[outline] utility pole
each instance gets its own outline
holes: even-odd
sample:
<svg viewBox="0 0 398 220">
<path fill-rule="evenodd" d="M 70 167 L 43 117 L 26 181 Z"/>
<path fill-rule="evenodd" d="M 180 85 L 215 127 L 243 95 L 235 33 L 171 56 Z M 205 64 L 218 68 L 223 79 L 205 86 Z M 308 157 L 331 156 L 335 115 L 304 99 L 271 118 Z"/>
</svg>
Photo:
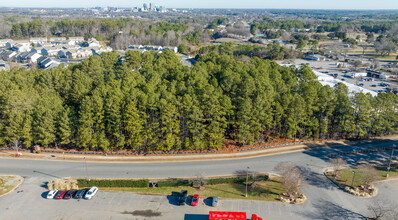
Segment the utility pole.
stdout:
<svg viewBox="0 0 398 220">
<path fill-rule="evenodd" d="M 391 166 L 393 156 L 394 150 L 393 148 L 392 151 L 389 161 L 389 165 L 387 169 L 386 179 L 387 178 L 389 177 L 389 173 Z"/>
<path fill-rule="evenodd" d="M 246 186 L 245 197 L 247 197 L 247 193 L 248 183 L 248 171 L 249 167 L 247 167 L 246 174 Z"/>
</svg>

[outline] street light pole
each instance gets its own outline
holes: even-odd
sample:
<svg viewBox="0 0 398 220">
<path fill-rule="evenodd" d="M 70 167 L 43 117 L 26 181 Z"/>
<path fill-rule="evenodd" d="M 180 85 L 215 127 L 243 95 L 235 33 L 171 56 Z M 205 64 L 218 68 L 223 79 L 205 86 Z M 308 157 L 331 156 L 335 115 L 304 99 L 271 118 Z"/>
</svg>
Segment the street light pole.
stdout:
<svg viewBox="0 0 398 220">
<path fill-rule="evenodd" d="M 88 181 L 90 181 L 88 174 L 88 170 L 87 165 L 86 158 L 84 157 L 85 164 L 86 174 Z"/>
<path fill-rule="evenodd" d="M 389 176 L 389 172 L 391 167 L 392 159 L 394 151 L 394 149 L 392 149 L 392 151 L 389 162 L 389 167 L 388 165 L 386 177 L 387 179 Z"/>
<path fill-rule="evenodd" d="M 355 176 L 355 171 L 352 171 L 353 175 L 352 184 L 351 183 L 351 188 L 353 188 L 353 184 Z"/>
<path fill-rule="evenodd" d="M 247 167 L 246 174 L 246 186 L 245 197 L 247 197 L 247 193 L 248 183 L 248 171 L 249 167 Z"/>
</svg>

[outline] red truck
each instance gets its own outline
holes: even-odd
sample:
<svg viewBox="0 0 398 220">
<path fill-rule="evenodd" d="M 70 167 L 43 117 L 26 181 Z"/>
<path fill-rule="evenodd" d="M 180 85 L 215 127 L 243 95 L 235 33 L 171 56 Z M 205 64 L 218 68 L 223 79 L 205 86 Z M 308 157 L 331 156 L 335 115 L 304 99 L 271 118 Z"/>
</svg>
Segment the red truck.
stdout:
<svg viewBox="0 0 398 220">
<path fill-rule="evenodd" d="M 209 220 L 247 220 L 247 217 L 245 212 L 224 212 L 214 211 L 210 211 L 209 214 Z M 251 218 L 251 220 L 263 220 L 255 214 L 253 214 Z"/>
</svg>

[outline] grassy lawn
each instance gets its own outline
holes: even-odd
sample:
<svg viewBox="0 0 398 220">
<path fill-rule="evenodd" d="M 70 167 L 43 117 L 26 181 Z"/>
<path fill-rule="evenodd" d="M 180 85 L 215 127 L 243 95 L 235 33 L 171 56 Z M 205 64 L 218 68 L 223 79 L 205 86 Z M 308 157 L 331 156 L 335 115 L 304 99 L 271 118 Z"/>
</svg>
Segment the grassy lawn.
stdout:
<svg viewBox="0 0 398 220">
<path fill-rule="evenodd" d="M 351 186 L 353 177 L 353 175 L 352 171 L 355 171 L 355 176 L 353 185 L 356 186 L 362 185 L 361 178 L 360 173 L 359 175 L 358 169 L 354 169 L 348 168 L 349 169 L 344 169 L 339 171 L 339 175 L 337 179 L 335 181 L 333 175 L 332 177 L 332 172 L 329 172 L 325 173 L 328 178 L 332 181 L 339 185 L 339 186 L 343 188 L 346 186 Z M 386 178 L 387 166 L 383 165 L 385 166 L 375 166 L 376 170 L 378 171 L 379 175 L 375 177 L 375 181 L 385 180 Z M 394 164 L 396 165 L 392 165 L 389 174 L 390 177 L 397 177 L 398 175 L 398 164 Z"/>
<path fill-rule="evenodd" d="M 15 176 L 1 176 L 0 174 L 0 179 L 2 180 L 0 184 L 0 196 L 7 193 L 13 189 L 17 184 L 18 186 L 19 180 L 18 182 L 19 177 Z"/>
<path fill-rule="evenodd" d="M 214 196 L 219 196 L 220 198 L 239 199 L 255 200 L 272 201 L 278 201 L 277 199 L 278 195 L 284 191 L 282 186 L 280 182 L 280 178 L 272 178 L 272 179 L 265 181 L 256 182 L 257 186 L 253 189 L 248 186 L 248 197 L 246 198 L 244 197 L 245 191 L 245 184 L 237 184 L 233 183 L 229 184 L 209 185 L 205 186 L 205 189 L 201 190 L 196 188 L 183 186 L 179 187 L 162 187 L 148 188 L 150 187 L 142 188 L 99 188 L 104 191 L 123 192 L 130 192 L 142 194 L 161 195 L 172 195 L 173 192 L 179 192 L 184 189 L 184 190 L 188 190 L 189 195 L 198 194 L 203 198 Z"/>
</svg>

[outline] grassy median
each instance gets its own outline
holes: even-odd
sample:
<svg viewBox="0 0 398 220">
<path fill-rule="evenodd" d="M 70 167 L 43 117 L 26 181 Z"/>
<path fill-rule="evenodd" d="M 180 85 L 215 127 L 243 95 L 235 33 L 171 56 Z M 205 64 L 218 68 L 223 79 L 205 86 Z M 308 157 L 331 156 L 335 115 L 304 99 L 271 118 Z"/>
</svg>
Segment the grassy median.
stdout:
<svg viewBox="0 0 398 220">
<path fill-rule="evenodd" d="M 353 183 L 353 186 L 358 186 L 363 185 L 363 183 L 361 173 L 359 169 L 355 168 L 347 168 L 349 169 L 345 169 L 338 171 L 338 175 L 335 180 L 332 172 L 326 172 L 325 175 L 332 181 L 338 185 L 343 188 L 347 186 L 351 186 Z M 387 168 L 388 167 L 384 165 L 382 166 L 374 166 L 374 167 L 377 171 L 378 175 L 374 176 L 373 182 L 374 181 L 378 181 L 387 179 L 386 178 Z M 398 164 L 393 164 L 395 165 L 392 165 L 389 173 L 389 177 L 398 177 Z M 353 180 L 354 174 L 351 172 L 355 171 L 355 177 L 353 182 Z"/>
<path fill-rule="evenodd" d="M 119 187 L 114 187 L 110 188 L 106 187 L 100 187 L 100 190 L 106 191 L 119 192 L 129 192 L 141 194 L 158 195 L 172 195 L 173 192 L 179 192 L 182 190 L 188 190 L 189 195 L 198 194 L 203 198 L 214 196 L 219 196 L 220 198 L 237 199 L 257 200 L 268 201 L 278 201 L 277 199 L 278 195 L 284 192 L 284 190 L 280 182 L 280 178 L 275 177 L 264 181 L 255 181 L 255 187 L 248 187 L 248 197 L 246 198 L 244 197 L 246 184 L 242 183 L 232 183 L 212 185 L 205 185 L 204 189 L 199 189 L 195 187 L 184 186 L 170 187 L 143 187 L 139 188 Z"/>
</svg>

